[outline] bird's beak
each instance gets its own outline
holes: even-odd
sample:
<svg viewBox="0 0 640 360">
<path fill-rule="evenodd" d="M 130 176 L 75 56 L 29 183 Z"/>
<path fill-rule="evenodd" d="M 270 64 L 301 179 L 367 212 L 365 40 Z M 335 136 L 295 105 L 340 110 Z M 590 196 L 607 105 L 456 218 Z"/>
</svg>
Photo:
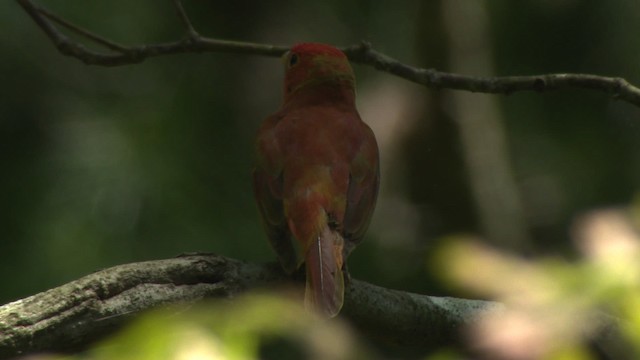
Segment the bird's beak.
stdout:
<svg viewBox="0 0 640 360">
<path fill-rule="evenodd" d="M 290 53 L 290 51 L 287 51 L 282 55 L 281 60 L 282 64 L 286 67 Z"/>
</svg>

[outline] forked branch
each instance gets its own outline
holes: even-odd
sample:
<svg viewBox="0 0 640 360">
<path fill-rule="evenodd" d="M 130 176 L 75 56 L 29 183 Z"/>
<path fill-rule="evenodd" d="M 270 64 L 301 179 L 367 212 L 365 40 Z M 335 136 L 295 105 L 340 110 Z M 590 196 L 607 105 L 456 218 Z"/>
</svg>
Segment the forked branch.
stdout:
<svg viewBox="0 0 640 360">
<path fill-rule="evenodd" d="M 186 35 L 182 39 L 171 42 L 130 46 L 122 46 L 71 23 L 59 17 L 29 0 L 16 0 L 44 32 L 62 54 L 76 58 L 87 64 L 105 66 L 117 66 L 138 63 L 152 57 L 181 53 L 217 52 L 238 53 L 266 56 L 280 56 L 289 49 L 285 46 L 281 46 L 215 39 L 201 36 L 195 29 L 184 9 L 181 0 L 173 0 L 178 15 L 185 27 Z M 640 107 L 640 89 L 622 78 L 616 77 L 608 77 L 590 74 L 548 74 L 528 76 L 482 77 L 468 76 L 409 66 L 373 49 L 369 43 L 362 43 L 342 48 L 353 62 L 374 67 L 379 70 L 434 89 L 453 89 L 484 93 L 507 94 L 522 91 L 545 91 L 570 88 L 580 88 L 603 92 L 614 98 L 622 100 Z M 106 48 L 105 52 L 94 51 L 80 43 L 72 40 L 56 27 L 56 24 L 89 40 Z"/>
</svg>

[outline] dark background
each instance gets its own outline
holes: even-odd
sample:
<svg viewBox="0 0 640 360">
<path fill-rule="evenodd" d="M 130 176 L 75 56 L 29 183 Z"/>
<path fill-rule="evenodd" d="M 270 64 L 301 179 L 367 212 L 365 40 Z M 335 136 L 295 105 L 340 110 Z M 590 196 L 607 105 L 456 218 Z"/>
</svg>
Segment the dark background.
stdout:
<svg viewBox="0 0 640 360">
<path fill-rule="evenodd" d="M 261 120 L 279 107 L 282 71 L 278 58 L 217 53 L 173 55 L 150 59 L 141 64 L 110 68 L 83 65 L 80 61 L 62 56 L 14 1 L 0 3 L 0 215 L 0 303 L 24 297 L 100 269 L 122 263 L 170 257 L 184 252 L 205 251 L 256 262 L 274 259 L 258 221 L 250 184 L 254 136 Z M 365 243 L 353 253 L 349 264 L 353 276 L 384 286 L 432 294 L 444 293 L 427 264 L 431 249 L 454 234 L 475 234 L 494 244 L 530 255 L 555 254 L 570 258 L 576 255 L 569 234 L 574 217 L 595 208 L 629 205 L 636 194 L 640 177 L 640 109 L 595 91 L 566 90 L 541 94 L 526 92 L 503 96 L 431 90 L 357 64 L 358 104 L 364 119 L 376 132 L 382 153 L 382 186 L 377 209 Z M 285 45 L 303 41 L 320 41 L 344 46 L 367 39 L 378 50 L 409 64 L 485 76 L 570 72 L 621 76 L 635 84 L 640 84 L 640 2 L 627 0 L 495 0 L 461 8 L 457 1 L 242 1 L 184 1 L 198 31 L 209 37 Z M 42 5 L 72 21 L 117 42 L 128 45 L 173 40 L 181 37 L 183 30 L 170 1 L 101 1 L 39 0 Z M 476 199 L 469 163 L 491 175 L 495 168 L 504 172 L 519 206 L 518 211 L 497 215 L 498 225 L 484 226 L 484 209 L 501 208 L 494 192 L 483 193 L 484 208 Z M 464 117 L 477 119 L 484 131 L 466 131 L 490 148 L 496 135 L 505 145 L 494 153 L 506 161 L 501 165 L 468 162 L 478 150 L 461 134 L 470 124 Z M 509 242 L 500 227 L 512 226 L 525 243 Z"/>
</svg>

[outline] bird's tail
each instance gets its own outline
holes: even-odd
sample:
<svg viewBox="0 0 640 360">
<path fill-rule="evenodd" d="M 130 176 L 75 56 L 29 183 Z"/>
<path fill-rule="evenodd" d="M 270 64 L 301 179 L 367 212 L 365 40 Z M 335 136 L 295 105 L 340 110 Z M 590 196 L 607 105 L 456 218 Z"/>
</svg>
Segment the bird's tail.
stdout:
<svg viewBox="0 0 640 360">
<path fill-rule="evenodd" d="M 319 233 L 307 249 L 305 258 L 306 270 L 305 307 L 309 310 L 315 311 L 327 317 L 333 317 L 337 315 L 343 306 L 344 297 L 343 256 L 344 240 L 339 233 L 331 229 L 329 225 L 325 222 Z"/>
</svg>

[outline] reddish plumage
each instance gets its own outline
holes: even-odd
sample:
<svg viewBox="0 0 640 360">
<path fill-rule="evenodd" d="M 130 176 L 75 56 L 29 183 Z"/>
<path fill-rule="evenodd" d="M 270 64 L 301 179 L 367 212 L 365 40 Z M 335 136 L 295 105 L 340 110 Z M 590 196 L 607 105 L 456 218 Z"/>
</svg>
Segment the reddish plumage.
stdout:
<svg viewBox="0 0 640 360">
<path fill-rule="evenodd" d="M 257 162 L 254 174 L 254 191 L 268 237 L 286 271 L 292 273 L 304 262 L 306 266 L 307 282 L 305 294 L 305 305 L 329 317 L 335 316 L 342 308 L 344 292 L 343 266 L 347 256 L 363 238 L 375 206 L 379 181 L 378 149 L 373 132 L 360 118 L 355 107 L 354 75 L 346 57 L 340 50 L 324 44 L 305 43 L 294 46 L 284 57 L 286 69 L 283 105 L 279 111 L 265 120 L 259 130 L 256 144 Z"/>
</svg>

